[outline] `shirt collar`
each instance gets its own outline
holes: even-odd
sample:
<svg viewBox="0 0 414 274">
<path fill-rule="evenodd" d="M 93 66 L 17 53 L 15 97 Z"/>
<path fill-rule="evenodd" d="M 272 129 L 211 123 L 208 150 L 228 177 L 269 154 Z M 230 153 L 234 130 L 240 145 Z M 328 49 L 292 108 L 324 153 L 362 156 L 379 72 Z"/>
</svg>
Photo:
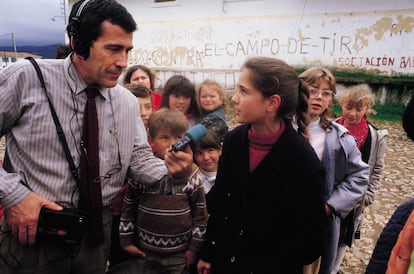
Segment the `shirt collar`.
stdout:
<svg viewBox="0 0 414 274">
<path fill-rule="evenodd" d="M 71 90 L 77 95 L 79 94 L 88 86 L 82 78 L 76 68 L 72 61 L 72 57 L 69 57 L 64 59 L 64 71 L 66 80 Z M 106 100 L 110 100 L 110 94 L 109 96 L 110 88 L 107 88 L 99 87 L 99 92 L 102 97 Z"/>
</svg>

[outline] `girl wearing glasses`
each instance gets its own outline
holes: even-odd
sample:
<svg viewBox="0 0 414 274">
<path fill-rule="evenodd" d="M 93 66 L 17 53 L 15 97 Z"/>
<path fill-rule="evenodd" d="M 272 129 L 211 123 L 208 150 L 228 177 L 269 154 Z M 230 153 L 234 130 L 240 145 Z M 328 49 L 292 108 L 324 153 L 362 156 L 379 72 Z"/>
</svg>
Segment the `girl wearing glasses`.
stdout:
<svg viewBox="0 0 414 274">
<path fill-rule="evenodd" d="M 334 116 L 332 109 L 333 100 L 336 93 L 336 80 L 330 71 L 325 68 L 317 67 L 312 67 L 298 76 L 303 80 L 309 91 L 308 107 L 308 112 L 310 119 L 309 130 L 310 142 L 326 169 L 325 196 L 325 208 L 328 219 L 328 230 L 326 236 L 325 247 L 320 259 L 316 260 L 313 264 L 304 267 L 304 273 L 310 273 L 331 274 L 334 264 L 338 247 L 341 222 L 357 205 L 362 198 L 367 188 L 368 182 L 369 168 L 367 164 L 362 161 L 361 154 L 356 145 L 354 137 L 350 135 L 347 129 L 333 121 Z"/>
</svg>

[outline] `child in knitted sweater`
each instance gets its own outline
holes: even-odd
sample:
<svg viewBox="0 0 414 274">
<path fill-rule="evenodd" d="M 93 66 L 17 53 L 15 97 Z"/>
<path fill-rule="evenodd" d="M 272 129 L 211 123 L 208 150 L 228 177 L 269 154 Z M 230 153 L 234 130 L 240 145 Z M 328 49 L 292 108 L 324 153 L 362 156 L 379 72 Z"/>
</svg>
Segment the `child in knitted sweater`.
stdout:
<svg viewBox="0 0 414 274">
<path fill-rule="evenodd" d="M 121 245 L 130 254 L 160 261 L 168 268 L 171 273 L 181 273 L 194 267 L 196 257 L 204 240 L 208 216 L 205 199 L 205 193 L 198 167 L 194 165 L 193 172 L 186 185 L 182 184 L 167 185 L 159 184 L 149 188 L 145 188 L 137 182 L 130 182 L 124 200 L 119 229 Z M 155 155 L 163 159 L 165 153 L 177 139 L 183 135 L 188 127 L 188 122 L 184 114 L 174 109 L 162 108 L 153 113 L 149 121 L 149 141 L 154 149 Z"/>
</svg>

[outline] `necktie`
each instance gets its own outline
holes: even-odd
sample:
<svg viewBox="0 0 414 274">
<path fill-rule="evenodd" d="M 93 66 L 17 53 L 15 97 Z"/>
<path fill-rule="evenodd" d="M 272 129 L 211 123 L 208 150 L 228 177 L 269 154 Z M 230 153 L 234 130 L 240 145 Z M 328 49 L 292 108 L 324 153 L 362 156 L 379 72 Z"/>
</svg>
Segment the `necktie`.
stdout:
<svg viewBox="0 0 414 274">
<path fill-rule="evenodd" d="M 97 87 L 87 87 L 85 91 L 87 95 L 87 101 L 84 114 L 83 127 L 81 163 L 81 169 L 80 174 L 81 184 L 79 188 L 80 196 L 80 202 L 79 207 L 84 210 L 88 211 L 88 231 L 91 241 L 97 245 L 103 242 L 102 206 L 101 182 L 99 178 L 99 135 L 97 114 L 95 98 L 98 94 L 98 90 Z"/>
</svg>

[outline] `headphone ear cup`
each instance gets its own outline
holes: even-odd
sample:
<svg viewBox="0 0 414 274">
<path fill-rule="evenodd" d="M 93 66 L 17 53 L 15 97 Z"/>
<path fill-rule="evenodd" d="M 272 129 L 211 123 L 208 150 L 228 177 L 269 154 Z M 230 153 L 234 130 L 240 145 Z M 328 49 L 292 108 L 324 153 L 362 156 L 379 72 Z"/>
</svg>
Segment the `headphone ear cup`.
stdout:
<svg viewBox="0 0 414 274">
<path fill-rule="evenodd" d="M 86 59 L 89 55 L 89 47 L 86 47 L 82 41 L 81 32 L 79 20 L 83 10 L 88 4 L 89 0 L 85 0 L 78 6 L 78 10 L 76 11 L 76 15 L 70 17 L 70 23 L 68 26 L 68 35 L 73 38 L 73 49 L 76 54 Z"/>
<path fill-rule="evenodd" d="M 68 32 L 69 36 L 73 38 L 73 48 L 74 52 L 83 57 L 85 57 L 86 53 L 85 54 L 85 49 L 82 42 L 80 38 L 79 31 L 79 27 L 78 18 L 72 18 L 73 22 L 69 25 L 68 26 Z"/>
</svg>

